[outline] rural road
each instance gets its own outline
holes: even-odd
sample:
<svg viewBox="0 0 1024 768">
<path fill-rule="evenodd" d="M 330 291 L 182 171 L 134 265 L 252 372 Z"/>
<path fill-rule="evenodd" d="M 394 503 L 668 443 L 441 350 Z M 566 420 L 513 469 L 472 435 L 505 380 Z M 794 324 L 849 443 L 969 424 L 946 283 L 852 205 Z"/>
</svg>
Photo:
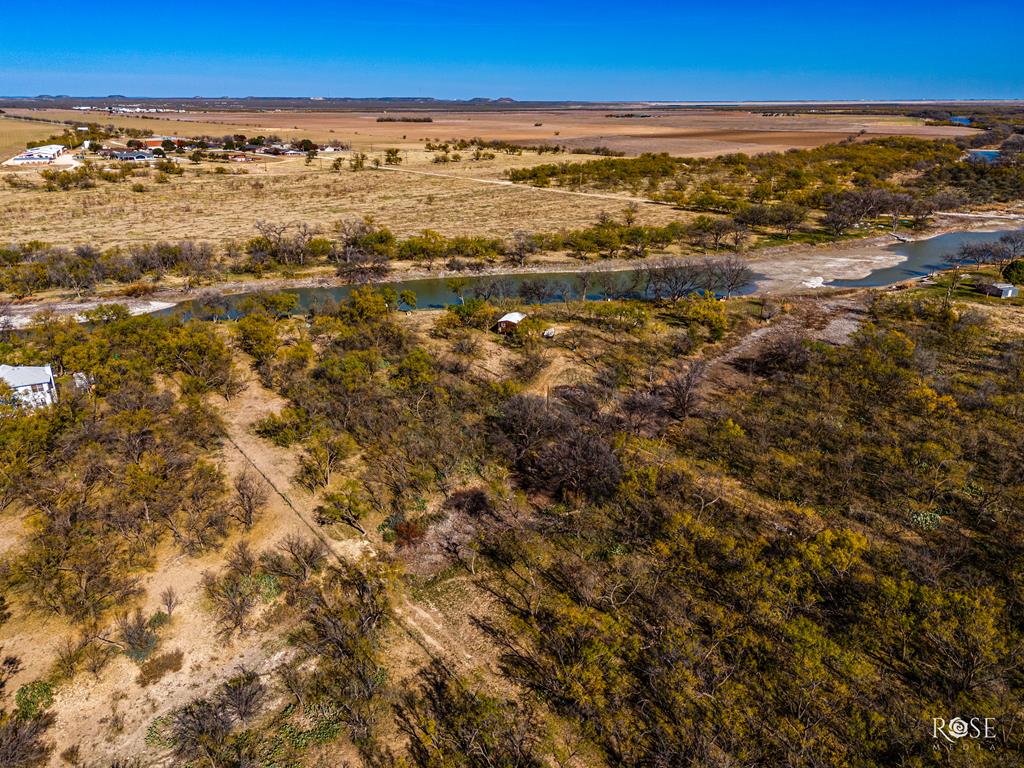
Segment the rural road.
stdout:
<svg viewBox="0 0 1024 768">
<path fill-rule="evenodd" d="M 617 201 L 622 202 L 666 206 L 672 203 L 644 198 L 619 195 L 574 191 L 553 187 L 541 187 L 524 184 L 517 184 L 509 180 L 462 176 L 435 172 L 407 169 L 394 166 L 380 166 L 377 170 L 435 177 L 451 180 L 472 182 L 540 192 L 584 197 Z"/>
</svg>

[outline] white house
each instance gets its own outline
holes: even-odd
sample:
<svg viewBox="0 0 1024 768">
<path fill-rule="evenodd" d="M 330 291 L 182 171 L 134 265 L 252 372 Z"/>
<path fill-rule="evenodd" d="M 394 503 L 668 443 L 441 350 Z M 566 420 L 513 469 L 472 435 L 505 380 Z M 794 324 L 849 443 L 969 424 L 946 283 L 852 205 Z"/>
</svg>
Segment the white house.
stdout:
<svg viewBox="0 0 1024 768">
<path fill-rule="evenodd" d="M 31 408 L 40 407 L 55 404 L 57 397 L 56 386 L 50 365 L 38 366 L 13 366 L 2 364 L 0 368 L 0 380 L 6 383 L 11 389 L 15 399 L 21 404 Z"/>
</svg>

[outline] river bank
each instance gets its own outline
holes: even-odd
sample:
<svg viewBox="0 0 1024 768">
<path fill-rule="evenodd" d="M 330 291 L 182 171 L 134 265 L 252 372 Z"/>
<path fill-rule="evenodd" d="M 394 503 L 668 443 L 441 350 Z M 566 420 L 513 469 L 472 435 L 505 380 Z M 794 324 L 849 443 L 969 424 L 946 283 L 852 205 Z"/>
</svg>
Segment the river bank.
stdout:
<svg viewBox="0 0 1024 768">
<path fill-rule="evenodd" d="M 824 245 L 786 244 L 745 253 L 746 261 L 757 277 L 753 293 L 757 295 L 784 295 L 831 292 L 829 283 L 862 280 L 876 271 L 897 266 L 908 258 L 892 248 L 899 242 L 890 234 L 880 234 L 861 239 Z M 79 298 L 63 296 L 10 304 L 7 311 L 9 322 L 15 327 L 24 327 L 39 312 L 47 311 L 65 315 L 77 315 L 105 304 L 118 303 L 126 306 L 132 314 L 145 314 L 168 309 L 178 304 L 209 295 L 228 296 L 257 291 L 267 291 L 340 288 L 347 285 L 328 271 L 321 274 L 292 278 L 244 279 L 224 281 L 187 290 L 181 287 L 168 287 L 141 298 L 120 296 L 113 292 Z M 492 277 L 520 278 L 545 275 L 566 275 L 585 271 L 620 272 L 638 269 L 644 261 L 632 259 L 610 259 L 597 262 L 580 262 L 565 257 L 535 262 L 522 267 L 500 265 L 473 272 L 430 270 L 411 264 L 402 265 L 377 282 L 443 281 L 454 277 L 467 278 Z M 1001 212 L 990 215 L 975 214 L 970 218 L 939 215 L 933 226 L 915 238 L 915 242 L 957 232 L 990 232 L 1007 228 L 1014 219 Z M 1024 227 L 1024 214 L 1016 220 Z"/>
</svg>

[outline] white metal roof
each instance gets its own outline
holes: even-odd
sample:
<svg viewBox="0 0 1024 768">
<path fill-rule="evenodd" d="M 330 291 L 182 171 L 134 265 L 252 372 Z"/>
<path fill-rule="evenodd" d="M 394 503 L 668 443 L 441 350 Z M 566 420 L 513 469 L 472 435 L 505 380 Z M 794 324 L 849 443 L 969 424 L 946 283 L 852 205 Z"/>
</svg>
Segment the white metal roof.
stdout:
<svg viewBox="0 0 1024 768">
<path fill-rule="evenodd" d="M 525 319 L 526 315 L 520 312 L 510 312 L 498 319 L 499 323 L 505 322 L 518 323 Z"/>
<path fill-rule="evenodd" d="M 65 150 L 65 145 L 52 144 L 54 145 L 45 145 L 27 149 L 23 154 L 44 155 L 50 155 L 57 154 Z"/>
<path fill-rule="evenodd" d="M 0 368 L 0 379 L 4 380 L 10 387 L 16 388 L 52 382 L 52 370 L 50 365 L 38 366 L 13 366 L 2 364 Z"/>
</svg>

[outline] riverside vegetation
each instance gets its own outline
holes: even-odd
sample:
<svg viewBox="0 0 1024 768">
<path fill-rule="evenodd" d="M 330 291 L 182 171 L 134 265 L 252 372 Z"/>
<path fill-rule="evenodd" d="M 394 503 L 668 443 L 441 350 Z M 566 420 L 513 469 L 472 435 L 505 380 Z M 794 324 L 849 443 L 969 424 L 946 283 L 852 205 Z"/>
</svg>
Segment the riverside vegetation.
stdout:
<svg viewBox="0 0 1024 768">
<path fill-rule="evenodd" d="M 43 764 L 52 747 L 61 692 L 83 674 L 101 679 L 118 657 L 140 666 L 139 686 L 179 674 L 183 662 L 161 640 L 186 609 L 205 612 L 226 644 L 256 633 L 281 650 L 271 669 L 244 668 L 153 716 L 142 752 L 119 756 L 148 762 L 164 754 L 180 765 L 227 767 L 313 765 L 327 747 L 356 764 L 384 766 L 973 765 L 1021 764 L 1020 720 L 1022 439 L 1024 330 L 992 301 L 974 297 L 960 286 L 860 297 L 862 319 L 848 339 L 823 343 L 770 302 L 687 295 L 657 302 L 606 301 L 537 306 L 513 334 L 498 338 L 487 329 L 515 300 L 471 299 L 421 320 L 395 311 L 397 296 L 367 286 L 302 318 L 283 317 L 288 295 L 270 296 L 236 323 L 130 316 L 118 307 L 96 310 L 83 325 L 47 315 L 1 341 L 5 361 L 53 363 L 65 386 L 59 405 L 35 412 L 7 407 L 0 422 L 3 515 L 28 521 L 2 568 L 2 620 L 12 626 L 34 615 L 49 617 L 66 635 L 46 675 L 6 693 L 2 686 L 22 665 L 11 644 L 0 678 L 0 763 L 21 768 Z M 248 387 L 274 389 L 285 402 L 255 422 L 259 438 L 295 456 L 295 485 L 312 499 L 318 535 L 289 536 L 271 547 L 250 538 L 272 492 L 254 472 L 226 474 L 220 449 L 226 429 L 219 413 Z M 407 605 L 428 594 L 471 616 L 478 658 L 466 662 L 461 646 L 435 649 L 411 670 L 396 670 Z M 142 613 L 143 577 L 170 556 L 220 558 L 201 580 L 202 600 L 185 609 L 171 588 L 154 613 Z M 995 717 L 997 738 L 948 746 L 932 739 L 931 718 L 955 714 Z M 372 548 L 374 556 L 340 557 L 333 542 L 352 538 Z M 759 342 L 747 334 L 771 317 L 778 331 Z M 250 365 L 259 382 L 245 383 L 242 367 Z"/>
<path fill-rule="evenodd" d="M 545 254 L 567 254 L 582 261 L 600 258 L 643 258 L 652 253 L 699 254 L 721 250 L 735 251 L 788 242 L 824 242 L 880 229 L 925 228 L 935 211 L 1006 202 L 1024 197 L 1024 170 L 1018 126 L 996 125 L 983 134 L 955 141 L 894 138 L 844 142 L 805 150 L 699 159 L 659 155 L 544 164 L 508 170 L 507 176 L 518 183 L 579 189 L 626 191 L 668 203 L 688 213 L 661 225 L 641 224 L 635 204 L 616 214 L 602 213 L 594 223 L 575 223 L 553 232 L 519 231 L 504 239 L 483 235 L 447 236 L 431 228 L 402 237 L 370 218 L 347 218 L 329 227 L 271 221 L 258 222 L 253 238 L 215 243 L 189 241 L 145 243 L 101 249 L 85 244 L 72 247 L 35 241 L 11 244 L 0 250 L 0 289 L 18 299 L 53 288 L 83 293 L 102 283 L 127 283 L 138 294 L 166 275 L 180 275 L 189 284 L 214 281 L 226 274 L 267 276 L 334 265 L 341 277 L 354 282 L 384 274 L 396 261 L 432 269 L 439 265 L 450 271 L 491 267 L 504 262 L 518 267 Z M 43 170 L 44 183 L 55 190 L 130 180 L 150 172 L 136 168 L 87 165 L 68 171 Z M 507 152 L 523 151 L 515 145 L 477 141 L 429 145 L 436 159 L 462 147 L 490 148 Z M 1002 147 L 996 162 L 971 160 L 965 150 L 980 143 Z M 168 183 L 185 172 L 180 165 L 165 159 L 156 169 L 156 182 Z"/>
</svg>

